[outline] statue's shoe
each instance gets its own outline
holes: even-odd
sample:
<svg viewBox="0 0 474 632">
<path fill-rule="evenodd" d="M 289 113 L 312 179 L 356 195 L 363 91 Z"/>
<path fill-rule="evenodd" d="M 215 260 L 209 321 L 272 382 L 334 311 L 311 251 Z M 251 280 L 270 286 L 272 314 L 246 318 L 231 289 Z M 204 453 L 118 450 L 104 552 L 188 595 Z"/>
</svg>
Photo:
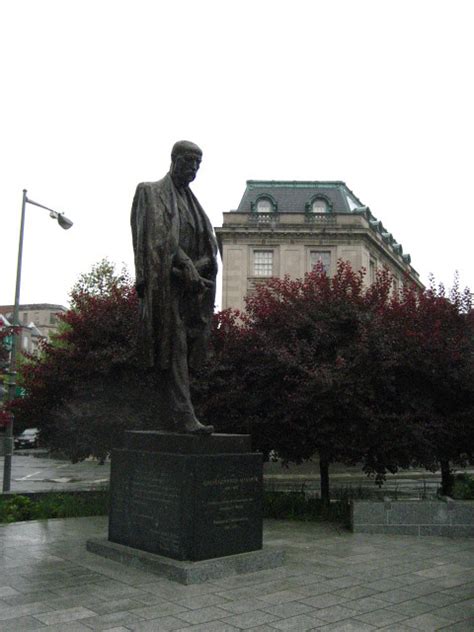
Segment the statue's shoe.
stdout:
<svg viewBox="0 0 474 632">
<path fill-rule="evenodd" d="M 204 434 L 209 435 L 214 432 L 214 426 L 210 425 L 205 425 L 200 422 L 195 418 L 185 422 L 184 426 L 183 431 L 188 434 Z"/>
</svg>

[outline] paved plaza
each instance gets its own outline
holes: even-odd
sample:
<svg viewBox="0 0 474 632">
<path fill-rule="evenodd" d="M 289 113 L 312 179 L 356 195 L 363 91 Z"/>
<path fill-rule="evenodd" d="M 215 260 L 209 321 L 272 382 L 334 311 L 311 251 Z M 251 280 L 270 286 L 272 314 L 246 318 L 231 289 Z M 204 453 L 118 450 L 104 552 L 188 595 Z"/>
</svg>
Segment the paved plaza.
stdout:
<svg viewBox="0 0 474 632">
<path fill-rule="evenodd" d="M 0 632 L 43 630 L 47 632 L 85 632 L 93 630 L 152 632 L 183 630 L 198 632 L 230 632 L 241 630 L 260 632 L 322 630 L 327 631 L 365 631 L 384 629 L 395 632 L 422 630 L 474 631 L 474 539 L 453 539 L 434 537 L 355 535 L 333 525 L 283 521 L 266 521 L 265 526 L 266 545 L 285 549 L 287 557 L 284 567 L 190 586 L 183 586 L 88 553 L 85 548 L 87 538 L 106 536 L 107 521 L 104 517 L 28 522 L 0 526 Z"/>
</svg>

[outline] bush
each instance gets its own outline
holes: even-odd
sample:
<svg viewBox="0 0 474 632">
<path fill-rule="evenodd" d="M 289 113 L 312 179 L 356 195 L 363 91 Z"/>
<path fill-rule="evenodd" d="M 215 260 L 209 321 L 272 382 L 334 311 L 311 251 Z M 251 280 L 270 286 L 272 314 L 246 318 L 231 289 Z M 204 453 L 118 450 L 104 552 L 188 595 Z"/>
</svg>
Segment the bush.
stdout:
<svg viewBox="0 0 474 632">
<path fill-rule="evenodd" d="M 28 498 L 24 496 L 14 496 L 5 500 L 0 499 L 0 522 L 4 522 L 8 523 L 12 522 L 28 520 L 32 519 L 33 502 Z"/>
<path fill-rule="evenodd" d="M 468 474 L 464 473 L 459 473 L 461 474 L 456 475 L 453 490 L 453 498 L 460 500 L 474 500 L 474 478 Z"/>
<path fill-rule="evenodd" d="M 71 494 L 57 494 L 53 493 L 45 495 L 35 500 L 24 496 L 18 495 L 10 497 L 0 497 L 0 522 L 8 523 L 20 521 L 59 518 L 78 517 L 108 514 L 109 500 L 108 494 L 97 492 L 99 493 Z"/>
<path fill-rule="evenodd" d="M 306 498 L 304 492 L 295 492 L 291 493 L 281 492 L 269 491 L 264 493 L 263 510 L 263 514 L 265 518 L 283 519 L 309 521 L 325 521 L 342 523 L 348 526 L 349 522 L 349 503 L 346 501 L 331 502 L 329 506 L 319 498 Z"/>
</svg>

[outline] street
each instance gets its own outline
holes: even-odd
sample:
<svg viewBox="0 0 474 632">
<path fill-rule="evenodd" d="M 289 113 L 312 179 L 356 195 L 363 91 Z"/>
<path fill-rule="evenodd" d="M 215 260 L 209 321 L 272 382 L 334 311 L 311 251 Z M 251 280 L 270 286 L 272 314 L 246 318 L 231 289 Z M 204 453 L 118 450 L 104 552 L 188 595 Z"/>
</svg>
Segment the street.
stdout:
<svg viewBox="0 0 474 632">
<path fill-rule="evenodd" d="M 95 458 L 74 464 L 68 461 L 48 458 L 44 450 L 25 450 L 14 453 L 12 464 L 11 491 L 16 493 L 42 491 L 63 491 L 97 489 L 108 484 L 110 472 L 110 460 L 101 466 Z M 3 478 L 3 457 L 0 457 L 0 478 Z"/>
<path fill-rule="evenodd" d="M 73 464 L 66 460 L 48 458 L 46 449 L 16 451 L 13 457 L 12 468 L 11 491 L 16 493 L 42 491 L 62 491 L 100 489 L 108 484 L 110 473 L 110 459 L 101 465 L 98 460 L 92 458 L 79 463 Z M 382 496 L 421 498 L 427 496 L 434 496 L 440 484 L 440 472 L 434 473 L 421 469 L 413 469 L 386 476 L 387 480 L 379 492 L 373 481 L 367 478 L 359 467 L 350 467 L 339 464 L 332 464 L 330 468 L 330 482 L 332 492 L 335 498 L 337 490 L 348 496 L 351 490 L 355 498 L 365 496 L 370 493 Z M 271 490 L 304 490 L 310 493 L 319 494 L 319 464 L 317 460 L 297 465 L 292 465 L 288 468 L 282 468 L 280 462 L 264 464 L 265 487 Z M 3 476 L 3 457 L 0 457 L 0 480 Z M 470 467 L 464 470 L 474 476 L 474 468 Z"/>
</svg>

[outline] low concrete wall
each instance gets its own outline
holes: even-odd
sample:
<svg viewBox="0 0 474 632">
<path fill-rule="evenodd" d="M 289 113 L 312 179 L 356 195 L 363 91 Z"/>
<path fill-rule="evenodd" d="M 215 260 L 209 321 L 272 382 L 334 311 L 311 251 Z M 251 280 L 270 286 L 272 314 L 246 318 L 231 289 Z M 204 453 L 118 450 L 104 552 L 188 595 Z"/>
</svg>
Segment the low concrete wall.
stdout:
<svg viewBox="0 0 474 632">
<path fill-rule="evenodd" d="M 404 535 L 423 535 L 457 537 L 474 536 L 474 501 L 455 501 L 449 498 L 438 500 L 417 500 L 395 501 L 385 499 L 384 501 L 352 501 L 351 512 L 351 528 L 354 533 L 391 534 Z"/>
</svg>

